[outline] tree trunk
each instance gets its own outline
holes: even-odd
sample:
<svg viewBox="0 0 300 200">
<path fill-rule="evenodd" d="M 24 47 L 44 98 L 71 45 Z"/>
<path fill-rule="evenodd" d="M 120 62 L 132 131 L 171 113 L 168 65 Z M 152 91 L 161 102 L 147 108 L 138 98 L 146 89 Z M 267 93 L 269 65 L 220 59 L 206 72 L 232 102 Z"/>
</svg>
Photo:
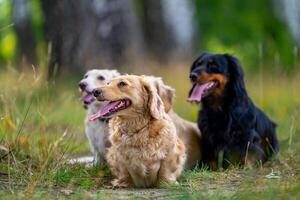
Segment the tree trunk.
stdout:
<svg viewBox="0 0 300 200">
<path fill-rule="evenodd" d="M 36 43 L 32 28 L 31 18 L 29 8 L 28 1 L 26 0 L 13 0 L 13 21 L 16 32 L 17 38 L 18 40 L 19 52 L 22 62 L 22 64 L 35 64 L 36 62 Z"/>
<path fill-rule="evenodd" d="M 161 61 L 165 61 L 169 54 L 174 47 L 174 37 L 171 31 L 169 24 L 167 23 L 163 13 L 164 11 L 162 1 L 156 0 L 145 0 L 140 2 L 142 10 L 141 25 L 143 28 L 144 37 L 146 45 L 147 45 L 148 53 L 155 58 L 157 58 Z"/>
<path fill-rule="evenodd" d="M 47 41 L 51 44 L 51 48 L 49 64 L 49 76 L 52 77 L 56 72 L 60 72 L 62 67 L 70 72 L 81 72 L 91 67 L 97 67 L 101 66 L 106 68 L 111 67 L 115 67 L 121 64 L 127 57 L 127 53 L 133 44 L 132 39 L 134 35 L 133 33 L 134 21 L 131 10 L 130 0 L 76 0 L 43 0 L 42 5 L 45 15 L 45 36 Z"/>
<path fill-rule="evenodd" d="M 175 44 L 174 45 L 174 49 L 172 49 L 172 53 L 176 55 L 176 58 L 180 59 L 188 57 L 194 52 L 197 45 L 196 30 L 196 24 L 194 20 L 195 18 L 195 11 L 191 0 L 162 0 L 163 11 L 164 15 L 165 21 L 169 26 L 174 39 Z"/>
</svg>

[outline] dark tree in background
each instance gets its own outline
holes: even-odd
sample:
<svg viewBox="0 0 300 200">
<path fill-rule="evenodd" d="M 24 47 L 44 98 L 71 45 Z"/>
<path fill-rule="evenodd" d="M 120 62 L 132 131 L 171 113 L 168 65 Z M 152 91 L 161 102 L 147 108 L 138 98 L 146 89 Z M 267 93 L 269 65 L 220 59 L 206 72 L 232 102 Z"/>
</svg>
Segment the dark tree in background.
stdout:
<svg viewBox="0 0 300 200">
<path fill-rule="evenodd" d="M 13 10 L 12 8 L 13 14 L 13 22 L 15 29 L 17 37 L 19 48 L 18 54 L 21 59 L 23 64 L 35 64 L 36 62 L 36 43 L 33 31 L 32 26 L 30 11 L 29 7 L 28 0 L 13 0 Z"/>
<path fill-rule="evenodd" d="M 197 27 L 194 21 L 194 0 L 159 0 L 155 1 L 151 0 L 138 0 L 135 2 L 138 9 L 137 16 L 139 20 L 143 33 L 144 44 L 146 47 L 147 55 L 151 57 L 151 59 L 162 61 L 174 60 L 176 58 L 181 59 L 189 56 L 194 53 L 198 40 L 195 36 Z"/>
<path fill-rule="evenodd" d="M 144 39 L 147 46 L 148 52 L 152 57 L 158 58 L 161 60 L 167 59 L 166 58 L 170 52 L 174 47 L 175 42 L 169 24 L 167 24 L 166 20 L 163 15 L 163 10 L 164 12 L 162 1 L 156 0 L 144 0 L 137 3 L 141 3 L 142 13 L 141 20 L 141 24 L 143 28 Z"/>
<path fill-rule="evenodd" d="M 133 28 L 134 19 L 132 15 L 130 1 L 128 0 L 79 0 L 75 1 L 71 0 L 43 0 L 42 5 L 45 16 L 45 39 L 49 42 L 50 46 L 49 75 L 54 76 L 56 70 L 60 70 L 61 66 L 71 72 L 80 72 L 89 67 L 101 66 L 108 67 L 114 67 L 121 64 L 122 61 L 126 60 L 126 54 L 132 50 L 132 38 L 134 37 Z"/>
<path fill-rule="evenodd" d="M 95 11 L 95 23 L 96 33 L 95 37 L 100 41 L 96 44 L 100 50 L 102 62 L 113 67 L 117 67 L 132 58 L 133 55 L 138 52 L 141 53 L 141 33 L 137 24 L 136 17 L 133 10 L 132 0 L 101 0 L 103 1 L 94 0 L 93 4 Z"/>
<path fill-rule="evenodd" d="M 42 0 L 41 4 L 44 17 L 43 31 L 45 40 L 48 47 L 48 59 L 49 78 L 64 71 L 75 73 L 79 73 L 89 68 L 93 67 L 118 68 L 127 64 L 138 63 L 148 57 L 152 60 L 163 61 L 168 61 L 172 56 L 181 59 L 183 55 L 190 54 L 194 49 L 191 43 L 196 44 L 193 36 L 194 30 L 191 13 L 193 13 L 192 5 L 192 1 L 186 0 L 159 1 L 143 0 L 133 1 L 135 0 Z M 16 0 L 16 6 L 21 6 L 28 0 Z M 22 10 L 19 10 L 15 12 L 22 15 Z M 32 42 L 33 40 L 28 38 L 25 42 Z M 19 32 L 24 34 L 24 30 Z M 22 50 L 25 53 L 27 49 Z M 35 52 L 33 49 L 29 52 Z M 30 49 L 30 45 L 26 45 Z"/>
</svg>

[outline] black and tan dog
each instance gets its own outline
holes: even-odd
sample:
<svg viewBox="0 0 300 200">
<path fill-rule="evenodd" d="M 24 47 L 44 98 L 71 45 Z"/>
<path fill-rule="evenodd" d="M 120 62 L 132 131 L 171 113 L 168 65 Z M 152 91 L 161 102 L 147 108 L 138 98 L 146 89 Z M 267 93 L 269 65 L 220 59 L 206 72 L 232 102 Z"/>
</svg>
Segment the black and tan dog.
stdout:
<svg viewBox="0 0 300 200">
<path fill-rule="evenodd" d="M 204 53 L 193 62 L 191 69 L 190 76 L 193 86 L 190 92 L 188 100 L 192 102 L 202 102 L 202 108 L 199 112 L 198 119 L 198 126 L 202 133 L 203 162 L 214 170 L 218 167 L 228 167 L 229 164 L 239 163 L 243 165 L 252 165 L 256 163 L 263 163 L 279 151 L 279 143 L 275 132 L 276 124 L 269 119 L 260 109 L 256 107 L 248 96 L 245 86 L 243 72 L 238 60 L 233 56 L 226 54 L 214 54 Z"/>
</svg>

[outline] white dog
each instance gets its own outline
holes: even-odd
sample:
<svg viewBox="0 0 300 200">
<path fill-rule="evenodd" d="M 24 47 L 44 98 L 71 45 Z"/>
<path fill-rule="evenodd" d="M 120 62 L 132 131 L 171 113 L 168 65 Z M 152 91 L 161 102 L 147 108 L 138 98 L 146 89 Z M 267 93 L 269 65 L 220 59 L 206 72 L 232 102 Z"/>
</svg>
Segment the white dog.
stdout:
<svg viewBox="0 0 300 200">
<path fill-rule="evenodd" d="M 106 162 L 105 156 L 107 149 L 110 145 L 109 138 L 108 119 L 101 119 L 94 121 L 88 121 L 89 116 L 94 114 L 103 106 L 108 102 L 100 102 L 96 100 L 92 93 L 93 90 L 105 84 L 112 79 L 120 75 L 117 70 L 102 70 L 94 69 L 88 71 L 83 78 L 79 83 L 79 87 L 82 94 L 81 99 L 85 108 L 87 109 L 87 113 L 85 121 L 85 132 L 89 141 L 90 146 L 94 156 L 94 164 L 102 164 Z"/>
</svg>

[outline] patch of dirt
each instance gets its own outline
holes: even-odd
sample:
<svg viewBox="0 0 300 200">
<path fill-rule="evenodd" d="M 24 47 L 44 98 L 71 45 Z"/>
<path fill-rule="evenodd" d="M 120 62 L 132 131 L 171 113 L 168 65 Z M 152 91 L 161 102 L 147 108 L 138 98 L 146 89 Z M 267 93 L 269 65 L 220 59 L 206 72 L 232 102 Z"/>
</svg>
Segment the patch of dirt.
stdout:
<svg viewBox="0 0 300 200">
<path fill-rule="evenodd" d="M 100 190 L 93 194 L 91 195 L 95 197 L 97 196 L 101 197 L 105 199 L 113 199 L 122 200 L 135 198 L 144 199 L 177 199 L 186 197 L 190 196 L 190 194 L 186 192 L 167 189 L 133 189 L 129 190 L 123 189 L 120 189 L 116 190 Z"/>
</svg>

